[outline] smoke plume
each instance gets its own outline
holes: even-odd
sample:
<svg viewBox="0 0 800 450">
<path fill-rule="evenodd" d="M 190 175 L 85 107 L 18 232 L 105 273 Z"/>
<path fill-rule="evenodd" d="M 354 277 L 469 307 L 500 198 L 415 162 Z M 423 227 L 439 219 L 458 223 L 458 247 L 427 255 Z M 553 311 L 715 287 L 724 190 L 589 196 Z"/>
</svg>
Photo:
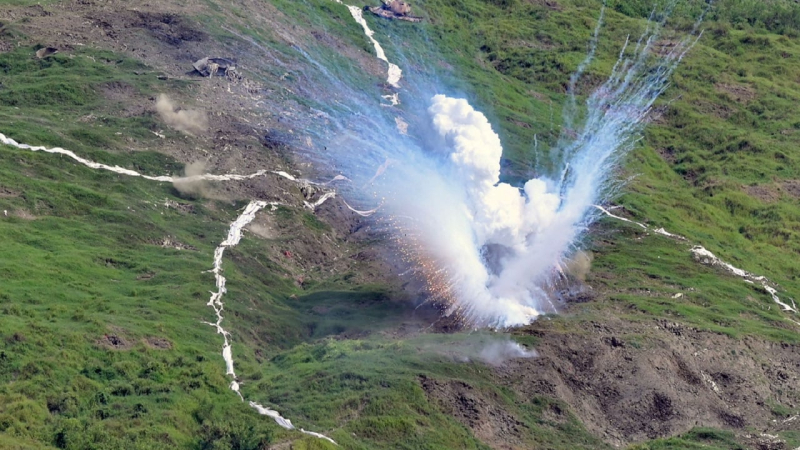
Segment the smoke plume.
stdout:
<svg viewBox="0 0 800 450">
<path fill-rule="evenodd" d="M 626 41 L 608 80 L 587 98 L 584 111 L 579 118 L 575 108 L 567 107 L 564 123 L 577 123 L 578 132 L 564 133 L 555 152 L 554 165 L 549 169 L 537 168 L 540 176 L 517 186 L 501 181 L 500 161 L 503 151 L 500 139 L 485 116 L 463 99 L 434 95 L 427 110 L 435 137 L 427 160 L 418 155 L 407 156 L 393 165 L 395 177 L 388 173 L 381 178 L 390 190 L 384 196 L 384 207 L 404 234 L 413 263 L 421 267 L 432 297 L 448 306 L 447 312 L 474 326 L 506 327 L 527 324 L 544 312 L 554 312 L 557 283 L 569 274 L 580 280 L 587 273 L 591 259 L 579 252 L 579 239 L 598 214 L 593 205 L 605 202 L 615 191 L 614 168 L 640 138 L 645 117 L 658 96 L 667 88 L 667 79 L 696 38 L 688 37 L 667 55 L 653 55 L 650 50 L 661 24 L 652 24 L 631 50 Z"/>
<path fill-rule="evenodd" d="M 420 349 L 463 363 L 478 362 L 498 367 L 504 365 L 511 360 L 533 358 L 538 357 L 538 353 L 534 350 L 530 350 L 513 340 L 507 335 L 501 335 L 481 333 L 469 335 L 456 335 L 453 340 L 449 337 L 442 337 L 421 347 Z"/>
</svg>

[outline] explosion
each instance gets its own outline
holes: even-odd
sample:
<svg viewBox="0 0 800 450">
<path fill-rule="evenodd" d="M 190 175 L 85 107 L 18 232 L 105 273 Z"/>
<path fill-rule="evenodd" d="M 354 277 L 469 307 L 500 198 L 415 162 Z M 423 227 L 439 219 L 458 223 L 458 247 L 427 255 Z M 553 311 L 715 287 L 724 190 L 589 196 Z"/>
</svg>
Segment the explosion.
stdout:
<svg viewBox="0 0 800 450">
<path fill-rule="evenodd" d="M 526 325 L 545 312 L 554 312 L 558 286 L 564 280 L 587 227 L 599 216 L 596 206 L 609 200 L 620 183 L 612 177 L 616 166 L 638 141 L 649 110 L 668 85 L 668 78 L 699 36 L 695 29 L 682 40 L 670 36 L 671 47 L 652 51 L 670 12 L 666 11 L 661 22 L 648 21 L 648 27 L 635 43 L 625 40 L 608 79 L 591 93 L 580 107 L 574 92 L 583 73 L 594 57 L 603 16 L 602 9 L 585 59 L 569 79 L 570 93 L 564 109 L 564 130 L 547 155 L 536 155 L 536 160 L 548 160 L 548 164 L 530 167 L 537 176 L 517 185 L 503 179 L 500 162 L 503 152 L 501 140 L 486 117 L 462 98 L 441 93 L 449 91 L 420 71 L 405 72 L 403 80 L 408 87 L 392 95 L 403 102 L 387 105 L 328 69 L 318 72 L 327 85 L 338 86 L 333 106 L 318 105 L 313 111 L 315 120 L 294 124 L 321 145 L 308 149 L 308 159 L 353 181 L 340 192 L 348 200 L 347 207 L 363 215 L 375 214 L 376 223 L 390 224 L 388 231 L 401 250 L 401 257 L 425 281 L 427 299 L 447 307 L 444 312 L 471 326 L 499 328 Z M 299 85 L 313 86 L 318 80 L 311 76 Z M 323 67 L 309 53 L 303 53 L 315 67 Z"/>
<path fill-rule="evenodd" d="M 416 264 L 422 272 L 433 300 L 447 305 L 446 314 L 454 314 L 472 326 L 509 327 L 528 324 L 544 311 L 554 311 L 553 294 L 556 283 L 563 278 L 569 258 L 577 252 L 579 239 L 598 214 L 593 205 L 605 202 L 614 190 L 613 169 L 639 139 L 646 116 L 656 99 L 666 89 L 669 76 L 696 39 L 692 36 L 686 38 L 667 55 L 654 56 L 649 51 L 657 34 L 648 30 L 629 53 L 627 41 L 608 80 L 586 99 L 583 126 L 574 138 L 562 137 L 558 150 L 556 169 L 517 186 L 501 181 L 500 159 L 503 152 L 500 139 L 485 116 L 463 100 L 435 94 L 427 111 L 435 133 L 433 149 L 423 160 L 419 155 L 401 161 L 382 186 L 386 191 L 385 209 L 396 218 L 406 242 L 406 259 Z M 576 117 L 565 117 L 565 123 L 575 123 Z M 567 108 L 568 114 L 576 115 L 573 109 Z"/>
</svg>

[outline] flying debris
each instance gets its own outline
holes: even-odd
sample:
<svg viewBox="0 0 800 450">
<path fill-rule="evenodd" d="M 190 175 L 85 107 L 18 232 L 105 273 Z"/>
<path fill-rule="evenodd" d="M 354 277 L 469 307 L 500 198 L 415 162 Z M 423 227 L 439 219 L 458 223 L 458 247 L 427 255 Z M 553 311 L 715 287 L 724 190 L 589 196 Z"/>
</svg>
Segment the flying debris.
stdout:
<svg viewBox="0 0 800 450">
<path fill-rule="evenodd" d="M 384 0 L 381 6 L 369 7 L 371 6 L 366 6 L 363 10 L 371 12 L 376 15 L 383 18 L 401 20 L 417 23 L 422 21 L 422 17 L 414 16 L 410 15 L 411 11 L 411 7 L 409 3 L 401 0 Z"/>
</svg>

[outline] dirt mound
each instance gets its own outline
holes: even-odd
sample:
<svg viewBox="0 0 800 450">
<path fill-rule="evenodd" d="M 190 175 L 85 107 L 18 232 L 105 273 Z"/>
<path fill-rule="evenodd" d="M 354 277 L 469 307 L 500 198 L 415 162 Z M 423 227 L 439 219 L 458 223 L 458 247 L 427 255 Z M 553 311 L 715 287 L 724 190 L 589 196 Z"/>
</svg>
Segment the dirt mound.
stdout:
<svg viewBox="0 0 800 450">
<path fill-rule="evenodd" d="M 128 340 L 116 334 L 106 334 L 100 338 L 96 341 L 97 345 L 108 349 L 119 350 L 128 350 L 133 347 L 133 344 Z"/>
<path fill-rule="evenodd" d="M 766 429 L 772 425 L 770 404 L 776 400 L 788 408 L 800 407 L 800 384 L 797 370 L 800 365 L 800 346 L 747 338 L 737 340 L 718 334 L 693 329 L 677 323 L 663 321 L 647 324 L 635 324 L 612 319 L 603 323 L 591 322 L 584 324 L 585 333 L 559 331 L 546 321 L 538 321 L 524 331 L 541 339 L 535 347 L 541 357 L 514 361 L 504 368 L 497 369 L 498 383 L 514 389 L 521 397 L 546 396 L 564 401 L 590 431 L 613 445 L 621 445 L 684 433 L 696 426 L 741 430 L 747 427 Z"/>
<path fill-rule="evenodd" d="M 442 410 L 470 429 L 478 439 L 495 449 L 514 449 L 523 448 L 521 437 L 523 433 L 524 424 L 507 412 L 497 406 L 498 399 L 486 398 L 486 394 L 461 381 L 451 380 L 444 381 L 431 379 L 425 376 L 420 376 L 419 381 L 429 400 L 439 405 Z"/>
<path fill-rule="evenodd" d="M 158 349 L 167 350 L 172 349 L 173 345 L 170 341 L 164 338 L 156 337 L 147 337 L 145 340 L 146 345 L 151 348 Z"/>
</svg>

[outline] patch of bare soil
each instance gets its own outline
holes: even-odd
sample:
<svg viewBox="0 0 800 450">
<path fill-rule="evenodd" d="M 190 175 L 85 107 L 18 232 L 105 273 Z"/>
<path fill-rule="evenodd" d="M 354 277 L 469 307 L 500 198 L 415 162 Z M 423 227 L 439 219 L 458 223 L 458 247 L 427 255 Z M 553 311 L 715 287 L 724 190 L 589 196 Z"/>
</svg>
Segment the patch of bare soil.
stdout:
<svg viewBox="0 0 800 450">
<path fill-rule="evenodd" d="M 653 51 L 660 56 L 666 56 L 676 51 L 681 42 L 680 40 L 666 39 L 661 39 L 653 43 Z"/>
<path fill-rule="evenodd" d="M 521 437 L 524 432 L 525 425 L 510 414 L 497 406 L 498 399 L 487 398 L 486 394 L 466 383 L 454 380 L 436 380 L 421 375 L 419 381 L 429 400 L 437 404 L 446 413 L 452 416 L 472 431 L 477 438 L 494 449 L 508 450 L 525 448 Z"/>
<path fill-rule="evenodd" d="M 693 102 L 699 112 L 723 119 L 728 119 L 734 114 L 735 110 L 728 106 L 704 99 L 698 99 Z M 738 101 L 742 101 L 740 100 L 734 98 Z"/>
<path fill-rule="evenodd" d="M 37 217 L 29 211 L 24 209 L 17 209 L 9 213 L 11 215 L 18 218 L 25 220 L 35 220 Z"/>
<path fill-rule="evenodd" d="M 673 147 L 665 148 L 664 147 L 656 149 L 656 151 L 667 163 L 674 164 L 677 158 L 676 159 L 675 151 Z"/>
<path fill-rule="evenodd" d="M 777 201 L 780 197 L 780 191 L 775 187 L 771 185 L 755 185 L 751 186 L 743 186 L 745 193 L 763 202 L 767 203 L 771 203 Z"/>
<path fill-rule="evenodd" d="M 160 349 L 165 350 L 172 349 L 173 345 L 170 341 L 164 338 L 154 337 L 148 337 L 143 340 L 147 346 L 154 349 Z"/>
<path fill-rule="evenodd" d="M 730 83 L 715 83 L 715 89 L 719 92 L 727 94 L 733 100 L 740 103 L 746 103 L 752 101 L 756 96 L 756 92 L 752 87 L 745 85 Z"/>
<path fill-rule="evenodd" d="M 133 347 L 133 343 L 127 339 L 117 334 L 106 334 L 100 338 L 96 342 L 96 344 L 101 347 L 114 350 L 128 350 Z"/>
<path fill-rule="evenodd" d="M 601 322 L 590 322 L 581 327 L 584 331 L 568 333 L 558 329 L 548 321 L 539 321 L 521 331 L 538 337 L 539 358 L 514 360 L 504 367 L 495 369 L 497 383 L 511 388 L 522 398 L 544 396 L 562 400 L 592 433 L 617 446 L 684 433 L 697 425 L 742 431 L 747 427 L 765 430 L 773 426 L 770 402 L 777 402 L 789 408 L 800 407 L 800 346 L 766 341 L 749 337 L 738 340 L 663 320 L 640 324 L 610 318 Z"/>
<path fill-rule="evenodd" d="M 525 0 L 529 3 L 536 5 L 543 6 L 549 9 L 557 11 L 560 11 L 564 8 L 555 0 Z"/>
<path fill-rule="evenodd" d="M 148 244 L 155 245 L 159 246 L 163 248 L 171 248 L 179 250 L 187 250 L 196 251 L 197 249 L 196 247 L 181 242 L 172 236 L 164 236 L 163 238 L 157 239 L 149 239 L 146 241 Z"/>
<path fill-rule="evenodd" d="M 791 181 L 786 181 L 782 184 L 781 189 L 782 191 L 795 198 L 800 198 L 800 180 L 789 180 Z"/>
<path fill-rule="evenodd" d="M 0 198 L 9 198 L 18 197 L 20 194 L 20 192 L 16 190 L 6 187 L 0 186 Z"/>
</svg>

